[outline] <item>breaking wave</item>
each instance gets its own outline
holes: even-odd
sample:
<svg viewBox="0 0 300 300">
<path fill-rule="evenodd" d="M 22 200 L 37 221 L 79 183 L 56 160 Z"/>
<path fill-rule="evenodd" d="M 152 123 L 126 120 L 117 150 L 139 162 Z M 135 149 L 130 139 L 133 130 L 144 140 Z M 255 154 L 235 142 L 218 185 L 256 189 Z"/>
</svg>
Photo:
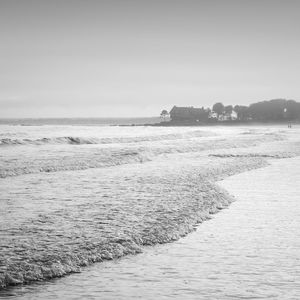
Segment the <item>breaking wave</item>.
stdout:
<svg viewBox="0 0 300 300">
<path fill-rule="evenodd" d="M 0 171 L 0 178 L 44 172 L 70 171 L 117 166 L 125 164 L 140 163 L 151 161 L 159 156 L 184 153 L 194 153 L 212 150 L 238 148 L 247 148 L 251 146 L 255 146 L 265 142 L 279 141 L 284 140 L 284 137 L 277 135 L 264 135 L 252 137 L 239 137 L 229 140 L 221 138 L 212 140 L 190 139 L 185 139 L 183 143 L 181 140 L 168 143 L 160 143 L 158 144 L 152 143 L 150 147 L 139 144 L 133 144 L 130 146 L 119 146 L 111 148 L 102 148 L 88 149 L 88 152 L 81 151 L 78 153 L 73 153 L 69 155 L 58 153 L 49 157 L 47 152 L 45 157 L 37 155 L 33 161 L 31 157 L 28 160 L 25 158 L 19 161 L 19 166 L 15 160 L 4 162 Z"/>
<path fill-rule="evenodd" d="M 134 143 L 141 142 L 153 141 L 170 140 L 184 139 L 189 138 L 203 137 L 214 136 L 215 134 L 209 132 L 203 131 L 195 131 L 179 134 L 170 134 L 150 136 L 132 137 L 95 138 L 93 137 L 87 138 L 70 136 L 64 137 L 53 137 L 51 138 L 47 137 L 36 139 L 18 139 L 4 138 L 0 139 L 0 146 L 23 145 L 34 145 L 57 144 L 69 144 L 73 145 L 94 144 Z"/>
<path fill-rule="evenodd" d="M 266 162 L 260 159 L 250 160 L 231 160 L 224 164 L 217 161 L 209 166 L 196 167 L 196 174 L 194 168 L 184 171 L 178 170 L 172 175 L 165 164 L 165 171 L 155 175 L 155 167 L 150 168 L 149 174 L 127 173 L 128 177 L 122 185 L 118 181 L 119 175 L 115 175 L 111 188 L 114 193 L 122 192 L 122 202 L 117 196 L 106 197 L 103 188 L 97 196 L 97 201 L 91 199 L 79 205 L 74 201 L 61 210 L 54 211 L 38 215 L 8 229 L 3 239 L 0 260 L 0 274 L 0 288 L 58 277 L 71 273 L 80 272 L 81 268 L 96 262 L 118 258 L 125 255 L 140 253 L 143 246 L 170 242 L 176 240 L 194 230 L 196 225 L 210 218 L 212 214 L 216 213 L 229 205 L 234 199 L 224 190 L 214 184 L 213 180 L 237 173 L 266 165 Z M 19 234 L 23 238 L 15 238 Z M 141 188 L 146 194 L 141 194 Z"/>
<path fill-rule="evenodd" d="M 300 154 L 300 142 L 289 141 L 286 136 L 278 134 L 253 134 L 210 137 L 206 139 L 197 138 L 209 133 L 197 131 L 183 134 L 168 134 L 152 137 L 129 137 L 105 139 L 79 139 L 72 137 L 56 138 L 48 140 L 43 139 L 21 140 L 33 145 L 54 144 L 68 144 L 107 143 L 112 145 L 101 145 L 93 147 L 5 147 L 1 149 L 0 190 L 1 200 L 0 221 L 1 234 L 0 261 L 0 289 L 12 285 L 27 283 L 58 277 L 74 272 L 80 272 L 80 268 L 95 262 L 114 259 L 124 255 L 138 253 L 143 250 L 143 246 L 174 241 L 194 230 L 198 224 L 210 218 L 215 213 L 228 206 L 234 199 L 225 191 L 217 186 L 215 181 L 231 175 L 267 165 L 267 158 L 277 158 Z M 30 173 L 32 176 L 17 176 Z"/>
</svg>

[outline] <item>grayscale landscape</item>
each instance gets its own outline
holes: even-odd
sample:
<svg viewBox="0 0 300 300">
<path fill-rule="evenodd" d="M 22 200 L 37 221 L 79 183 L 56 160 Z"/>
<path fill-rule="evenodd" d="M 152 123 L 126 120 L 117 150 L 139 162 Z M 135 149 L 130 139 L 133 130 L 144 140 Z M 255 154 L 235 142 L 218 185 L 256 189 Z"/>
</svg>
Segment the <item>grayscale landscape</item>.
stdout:
<svg viewBox="0 0 300 300">
<path fill-rule="evenodd" d="M 181 299 L 300 299 L 300 202 L 300 117 L 299 54 L 300 2 L 289 0 L 239 1 L 235 0 L 213 1 L 143 1 L 132 0 L 92 1 L 0 0 L 0 299 Z"/>
</svg>

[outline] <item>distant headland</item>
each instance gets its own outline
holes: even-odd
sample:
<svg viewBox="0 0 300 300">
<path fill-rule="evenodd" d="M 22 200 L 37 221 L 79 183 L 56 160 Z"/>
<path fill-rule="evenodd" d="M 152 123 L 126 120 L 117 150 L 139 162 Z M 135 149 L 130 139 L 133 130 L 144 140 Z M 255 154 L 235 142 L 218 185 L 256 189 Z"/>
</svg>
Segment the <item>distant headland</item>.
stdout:
<svg viewBox="0 0 300 300">
<path fill-rule="evenodd" d="M 158 126 L 192 126 L 220 124 L 224 125 L 245 123 L 286 122 L 292 122 L 290 121 L 299 122 L 300 120 L 300 103 L 294 100 L 278 99 L 274 99 L 272 100 L 258 102 L 248 105 L 250 106 L 238 105 L 233 106 L 231 105 L 224 106 L 220 101 L 216 103 L 210 108 L 181 107 L 175 106 L 168 112 L 165 108 L 160 114 L 161 122 L 154 124 L 147 124 L 145 125 Z"/>
</svg>

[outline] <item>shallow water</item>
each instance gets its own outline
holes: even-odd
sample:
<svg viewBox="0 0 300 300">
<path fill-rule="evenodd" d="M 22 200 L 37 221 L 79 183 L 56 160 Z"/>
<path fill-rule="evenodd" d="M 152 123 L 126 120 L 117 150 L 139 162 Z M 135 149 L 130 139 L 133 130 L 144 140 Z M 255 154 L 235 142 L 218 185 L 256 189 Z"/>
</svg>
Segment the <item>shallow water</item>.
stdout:
<svg viewBox="0 0 300 300">
<path fill-rule="evenodd" d="M 192 231 L 195 225 L 209 219 L 210 215 L 229 205 L 232 199 L 226 192 L 215 185 L 216 180 L 238 173 L 267 165 L 266 158 L 292 157 L 300 154 L 299 128 L 288 129 L 276 127 L 219 127 L 183 128 L 68 126 L 12 126 L 2 125 L 0 129 L 2 142 L 0 149 L 0 287 L 49 279 L 80 271 L 90 264 L 142 252 L 145 246 L 174 241 Z"/>
<path fill-rule="evenodd" d="M 300 299 L 300 241 L 299 237 L 300 219 L 300 206 L 299 201 L 300 183 L 300 157 L 272 162 L 271 166 L 230 177 L 219 184 L 235 195 L 237 200 L 227 209 L 214 216 L 212 220 L 205 222 L 198 227 L 197 231 L 173 243 L 143 249 L 144 253 L 134 256 L 128 256 L 113 262 L 104 262 L 85 269 L 83 273 L 71 275 L 62 279 L 11 290 L 11 295 L 13 299 L 154 299 Z"/>
</svg>

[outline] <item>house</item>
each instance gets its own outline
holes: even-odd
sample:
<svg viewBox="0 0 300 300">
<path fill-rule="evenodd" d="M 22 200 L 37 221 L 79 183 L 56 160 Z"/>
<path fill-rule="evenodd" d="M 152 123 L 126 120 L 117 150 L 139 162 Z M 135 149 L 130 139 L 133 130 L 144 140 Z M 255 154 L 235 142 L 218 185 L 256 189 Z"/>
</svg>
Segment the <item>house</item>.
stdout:
<svg viewBox="0 0 300 300">
<path fill-rule="evenodd" d="M 224 113 L 224 114 L 219 116 L 219 121 L 226 121 L 237 120 L 237 114 L 234 110 L 230 113 Z"/>
<path fill-rule="evenodd" d="M 172 121 L 181 122 L 198 122 L 205 121 L 208 119 L 209 111 L 203 108 L 185 107 L 180 107 L 174 106 L 170 111 L 170 117 Z"/>
</svg>

